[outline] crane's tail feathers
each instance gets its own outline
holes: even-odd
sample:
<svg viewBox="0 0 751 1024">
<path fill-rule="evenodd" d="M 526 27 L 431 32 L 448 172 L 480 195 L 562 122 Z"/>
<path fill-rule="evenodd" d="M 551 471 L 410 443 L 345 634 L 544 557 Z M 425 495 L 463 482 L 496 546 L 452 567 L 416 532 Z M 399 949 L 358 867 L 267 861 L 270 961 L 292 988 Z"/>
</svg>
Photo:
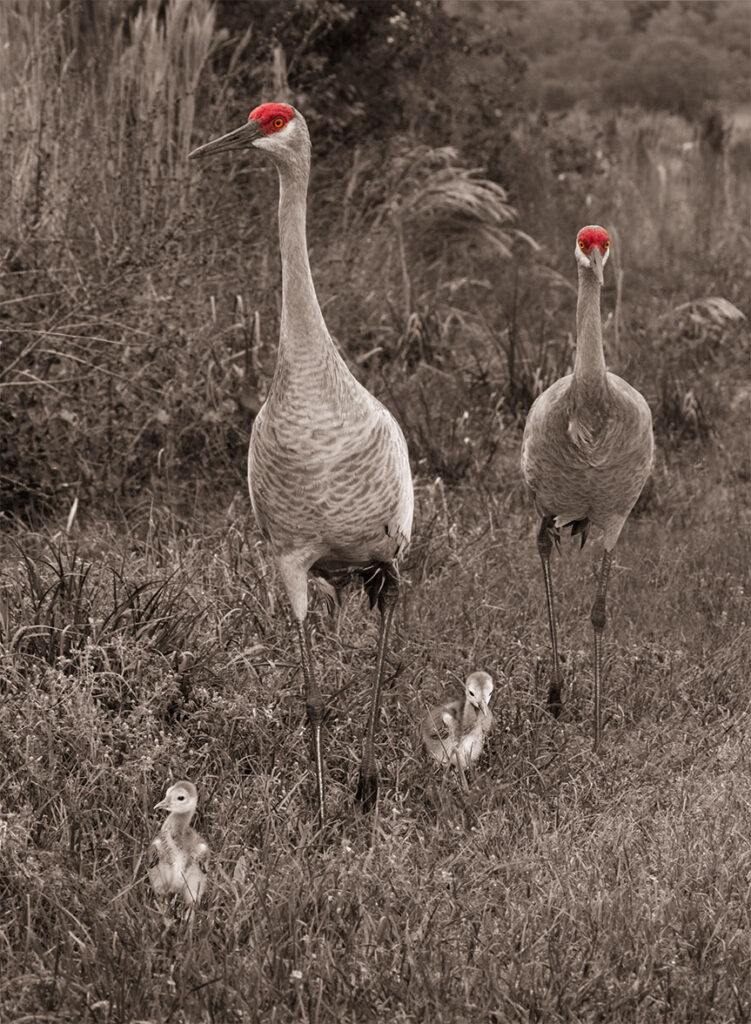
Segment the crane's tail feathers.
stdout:
<svg viewBox="0 0 751 1024">
<path fill-rule="evenodd" d="M 583 548 L 588 536 L 590 528 L 590 522 L 586 517 L 585 519 L 576 521 L 571 524 L 571 536 L 573 537 L 579 535 L 581 538 L 580 549 Z"/>
<path fill-rule="evenodd" d="M 312 578 L 319 595 L 323 600 L 327 610 L 330 615 L 334 614 L 335 609 L 341 607 L 342 602 L 341 593 L 344 584 L 333 581 L 318 572 L 312 573 Z"/>
<path fill-rule="evenodd" d="M 382 609 L 382 598 L 389 585 L 398 583 L 399 575 L 395 564 L 379 562 L 363 566 L 334 569 L 326 569 L 318 566 L 314 567 L 312 574 L 313 579 L 328 608 L 329 612 L 333 613 L 335 607 L 341 606 L 342 592 L 347 585 L 356 580 L 361 581 L 371 609 L 377 604 Z"/>
<path fill-rule="evenodd" d="M 583 548 L 589 534 L 591 524 L 589 519 L 585 517 L 581 519 L 573 519 L 563 516 L 556 516 L 554 520 L 554 524 L 551 530 L 551 535 L 558 549 L 560 550 L 560 530 L 571 528 L 571 537 L 580 536 L 581 540 L 580 548 Z"/>
<path fill-rule="evenodd" d="M 386 591 L 392 586 L 398 584 L 399 578 L 398 571 L 394 563 L 378 563 L 362 571 L 363 588 L 368 597 L 371 610 L 378 603 L 379 610 L 383 612 L 383 598 Z"/>
</svg>

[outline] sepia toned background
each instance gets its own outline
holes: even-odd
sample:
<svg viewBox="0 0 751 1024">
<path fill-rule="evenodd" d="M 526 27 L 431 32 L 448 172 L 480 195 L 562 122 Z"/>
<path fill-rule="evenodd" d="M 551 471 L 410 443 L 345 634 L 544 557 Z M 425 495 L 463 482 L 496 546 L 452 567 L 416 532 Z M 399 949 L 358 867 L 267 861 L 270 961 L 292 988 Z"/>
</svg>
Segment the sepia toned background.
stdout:
<svg viewBox="0 0 751 1024">
<path fill-rule="evenodd" d="M 751 1015 L 749 662 L 751 171 L 751 16 L 747 3 L 722 0 L 283 2 L 3 0 L 0 4 L 0 902 L 0 1017 L 32 1021 L 734 1021 Z M 408 441 L 416 487 L 416 517 L 380 730 L 381 798 L 375 818 L 361 818 L 351 802 L 377 622 L 353 593 L 334 633 L 323 601 L 317 607 L 333 829 L 318 837 L 300 680 L 287 609 L 251 513 L 244 476 L 248 435 L 273 373 L 280 303 L 276 172 L 257 153 L 188 164 L 190 149 L 240 125 L 260 101 L 291 101 L 306 115 L 314 150 L 307 225 L 312 270 L 328 327 L 354 373 L 397 415 Z M 585 223 L 603 223 L 613 241 L 602 300 L 606 360 L 647 397 L 655 420 L 656 467 L 618 546 L 607 635 L 604 747 L 592 754 L 590 605 L 598 546 L 566 544 L 554 559 L 568 712 L 559 723 L 544 714 L 550 658 L 533 514 L 517 463 L 524 418 L 533 398 L 572 365 L 575 341 L 574 236 Z M 212 849 L 209 897 L 190 927 L 156 899 L 145 878 L 146 849 L 160 822 L 152 809 L 170 780 L 191 777 L 201 792 L 197 825 Z M 494 675 L 496 728 L 468 793 L 425 760 L 418 741 L 420 717 L 474 668 Z"/>
</svg>

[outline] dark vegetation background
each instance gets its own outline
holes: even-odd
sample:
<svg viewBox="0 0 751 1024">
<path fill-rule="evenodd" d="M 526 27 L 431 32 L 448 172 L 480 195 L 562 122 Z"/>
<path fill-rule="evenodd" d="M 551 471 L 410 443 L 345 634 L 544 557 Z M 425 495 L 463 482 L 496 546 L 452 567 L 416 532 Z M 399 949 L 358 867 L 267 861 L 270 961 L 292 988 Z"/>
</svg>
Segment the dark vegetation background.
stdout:
<svg viewBox="0 0 751 1024">
<path fill-rule="evenodd" d="M 751 1014 L 748 772 L 749 354 L 751 179 L 750 13 L 744 2 L 541 0 L 537 2 L 156 2 L 5 0 L 0 14 L 0 402 L 0 962 L 0 1004 L 7 1020 L 747 1020 Z M 375 822 L 360 822 L 350 805 L 376 627 L 357 597 L 349 601 L 336 636 L 322 611 L 319 645 L 331 707 L 327 756 L 337 823 L 327 846 L 316 838 L 297 664 L 283 601 L 253 524 L 245 488 L 246 440 L 273 371 L 280 302 L 275 170 L 258 155 L 187 164 L 189 149 L 242 123 L 257 103 L 285 97 L 305 111 L 313 142 L 308 244 L 326 321 L 354 371 L 402 420 L 416 477 L 417 513 L 381 742 L 382 798 Z M 642 390 L 653 409 L 658 450 L 655 472 L 620 544 L 609 633 L 605 752 L 589 751 L 591 555 L 555 559 L 570 715 L 558 725 L 540 714 L 549 658 L 533 523 L 516 464 L 528 404 L 573 362 L 576 230 L 602 222 L 614 238 L 602 302 L 608 364 Z M 161 911 L 144 881 L 143 855 L 157 824 L 151 808 L 170 778 L 193 777 L 202 792 L 199 826 L 213 848 L 213 897 L 191 929 Z M 494 673 L 499 726 L 470 795 L 424 765 L 415 736 L 425 706 L 480 666 Z"/>
</svg>

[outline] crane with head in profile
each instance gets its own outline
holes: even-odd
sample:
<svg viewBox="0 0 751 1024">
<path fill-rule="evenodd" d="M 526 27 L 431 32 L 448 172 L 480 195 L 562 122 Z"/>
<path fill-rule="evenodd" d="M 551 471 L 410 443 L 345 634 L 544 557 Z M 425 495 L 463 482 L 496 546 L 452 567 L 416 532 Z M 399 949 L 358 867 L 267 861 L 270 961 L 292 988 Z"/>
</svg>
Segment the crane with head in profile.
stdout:
<svg viewBox="0 0 751 1024">
<path fill-rule="evenodd" d="M 266 401 L 254 421 L 249 447 L 248 474 L 252 506 L 262 534 L 269 543 L 296 622 L 309 721 L 312 731 L 320 822 L 325 822 L 325 790 L 321 731 L 324 706 L 315 668 L 308 611 L 308 573 L 314 573 L 337 591 L 353 576 L 362 579 L 372 607 L 377 603 L 381 616 L 374 682 L 356 796 L 366 810 L 376 802 L 377 782 L 374 737 L 379 715 L 389 633 L 399 589 L 398 561 L 409 543 L 413 514 L 413 489 L 406 441 L 394 417 L 351 373 L 330 337 L 317 299 L 309 263 L 306 235 L 306 214 L 311 148 L 307 125 L 301 113 L 287 104 L 267 103 L 255 108 L 244 125 L 192 151 L 191 158 L 240 148 L 263 151 L 276 166 L 280 183 L 279 224 L 282 276 L 280 332 L 276 367 Z"/>
<path fill-rule="evenodd" d="M 594 637 L 594 746 L 599 747 L 601 734 L 602 637 L 606 621 L 606 594 L 616 543 L 650 473 L 654 448 L 651 411 L 644 397 L 626 381 L 606 369 L 603 350 L 599 292 L 604 282 L 603 270 L 610 253 L 610 239 L 606 230 L 595 224 L 580 229 L 574 250 L 578 269 L 577 342 L 573 372 L 557 380 L 534 401 L 526 420 L 521 457 L 522 473 L 542 519 L 537 540 L 543 571 L 552 648 L 553 676 L 548 698 L 548 709 L 557 717 L 561 708 L 561 679 L 550 563 L 552 543 L 558 541 L 561 529 L 570 526 L 573 534 L 580 534 L 582 546 L 592 525 L 602 529 L 604 548 L 591 614 Z"/>
</svg>

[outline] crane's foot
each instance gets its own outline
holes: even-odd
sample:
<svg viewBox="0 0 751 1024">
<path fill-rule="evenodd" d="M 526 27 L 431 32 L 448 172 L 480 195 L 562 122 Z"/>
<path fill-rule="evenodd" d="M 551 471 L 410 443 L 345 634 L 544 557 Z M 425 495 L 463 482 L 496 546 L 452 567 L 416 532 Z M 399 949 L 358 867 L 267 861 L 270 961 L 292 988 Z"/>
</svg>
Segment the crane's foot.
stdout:
<svg viewBox="0 0 751 1024">
<path fill-rule="evenodd" d="M 562 711 L 561 691 L 559 685 L 553 683 L 549 690 L 547 704 L 547 710 L 554 718 L 558 718 Z"/>
<path fill-rule="evenodd" d="M 356 795 L 356 800 L 361 806 L 362 810 L 366 812 L 373 809 L 377 801 L 378 781 L 376 774 L 366 774 L 361 768 Z"/>
</svg>

